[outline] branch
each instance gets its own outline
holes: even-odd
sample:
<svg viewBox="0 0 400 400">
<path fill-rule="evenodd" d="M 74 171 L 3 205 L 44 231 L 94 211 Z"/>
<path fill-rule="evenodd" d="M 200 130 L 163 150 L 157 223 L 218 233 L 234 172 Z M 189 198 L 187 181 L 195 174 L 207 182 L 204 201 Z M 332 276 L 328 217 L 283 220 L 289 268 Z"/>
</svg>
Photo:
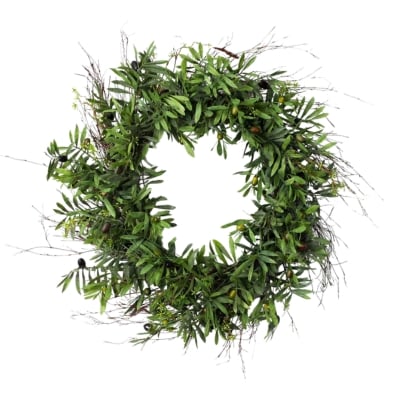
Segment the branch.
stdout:
<svg viewBox="0 0 400 400">
<path fill-rule="evenodd" d="M 40 163 L 32 161 L 26 159 L 22 159 L 14 157 L 7 155 L 1 155 L 0 153 L 0 157 L 7 158 L 16 161 L 20 161 L 30 163 L 36 165 L 47 167 L 48 166 L 44 163 Z"/>
</svg>

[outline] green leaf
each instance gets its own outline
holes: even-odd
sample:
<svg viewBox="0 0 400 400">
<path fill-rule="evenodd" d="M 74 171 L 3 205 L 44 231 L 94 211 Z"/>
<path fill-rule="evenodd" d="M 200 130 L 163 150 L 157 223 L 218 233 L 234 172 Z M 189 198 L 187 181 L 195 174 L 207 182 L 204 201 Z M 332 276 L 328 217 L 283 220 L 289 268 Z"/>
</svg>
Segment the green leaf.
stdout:
<svg viewBox="0 0 400 400">
<path fill-rule="evenodd" d="M 318 145 L 320 144 L 327 139 L 328 134 L 327 133 L 323 133 L 323 134 L 319 136 L 317 140 L 315 140 L 315 144 Z"/>
<path fill-rule="evenodd" d="M 324 113 L 324 106 L 321 106 L 316 109 L 310 114 L 308 115 L 307 119 L 309 120 L 313 120 L 317 119 L 326 118 L 328 115 L 328 113 Z"/>
<path fill-rule="evenodd" d="M 197 102 L 195 111 L 194 122 L 196 123 L 200 120 L 202 108 L 202 104 L 201 102 Z"/>
<path fill-rule="evenodd" d="M 57 167 L 57 165 L 58 161 L 54 159 L 49 162 L 48 170 L 46 178 L 48 180 L 52 177 Z"/>
<path fill-rule="evenodd" d="M 79 273 L 79 269 L 77 272 L 76 270 L 75 279 L 75 283 L 76 289 L 79 294 L 81 294 L 80 278 Z"/>
<path fill-rule="evenodd" d="M 232 275 L 232 277 L 237 277 L 242 274 L 243 271 L 248 267 L 253 264 L 254 260 L 252 257 L 249 257 L 245 259 L 245 261 L 240 264 L 239 265 L 235 270 Z"/>
<path fill-rule="evenodd" d="M 323 149 L 321 150 L 326 151 L 331 148 L 335 146 L 336 146 L 337 142 L 330 142 L 328 143 L 321 148 Z"/>
<path fill-rule="evenodd" d="M 256 60 L 256 56 L 253 56 L 251 57 L 244 62 L 243 69 L 244 70 L 250 67 Z"/>
<path fill-rule="evenodd" d="M 305 119 L 305 117 L 311 109 L 313 107 L 315 100 L 314 98 L 311 98 L 308 102 L 300 118 L 301 120 L 304 119 Z"/>
<path fill-rule="evenodd" d="M 249 269 L 248 274 L 248 281 L 251 282 L 253 274 L 254 268 L 254 264 L 252 264 Z"/>
<path fill-rule="evenodd" d="M 68 197 L 63 193 L 61 193 L 65 204 L 71 209 L 73 210 L 74 208 L 71 203 Z"/>
<path fill-rule="evenodd" d="M 231 254 L 234 261 L 236 262 L 236 245 L 232 237 L 233 236 L 229 236 L 229 245 Z"/>
<path fill-rule="evenodd" d="M 237 89 L 237 87 L 236 83 L 235 83 L 228 77 L 224 75 L 223 78 L 222 78 L 225 83 L 232 88 Z"/>
<path fill-rule="evenodd" d="M 111 217 L 112 216 L 114 219 L 116 216 L 116 212 L 114 208 L 111 204 L 109 200 L 108 199 L 104 197 L 102 200 L 103 200 L 103 204 L 105 205 L 107 210 Z"/>
<path fill-rule="evenodd" d="M 314 214 L 318 209 L 319 211 L 320 206 L 317 204 L 313 204 L 315 205 L 311 205 L 305 212 L 307 215 Z"/>
<path fill-rule="evenodd" d="M 142 201 L 145 197 L 147 197 L 150 192 L 151 192 L 151 188 L 146 186 L 138 193 L 138 194 L 136 198 L 136 202 Z"/>
<path fill-rule="evenodd" d="M 189 50 L 192 56 L 195 60 L 199 60 L 201 59 L 200 55 L 193 47 L 189 47 Z"/>
<path fill-rule="evenodd" d="M 78 146 L 79 140 L 79 127 L 76 125 L 74 132 L 74 142 L 75 146 Z"/>
<path fill-rule="evenodd" d="M 203 56 L 203 45 L 200 41 L 198 44 L 198 53 L 201 59 Z"/>
<path fill-rule="evenodd" d="M 258 110 L 255 110 L 254 112 L 256 116 L 260 117 L 261 118 L 266 120 L 270 120 L 272 118 L 271 115 L 265 113 Z"/>
<path fill-rule="evenodd" d="M 214 299 L 214 303 L 215 305 L 223 314 L 228 315 L 228 312 L 226 308 L 223 303 L 221 303 L 218 299 Z"/>
<path fill-rule="evenodd" d="M 225 258 L 226 257 L 230 260 L 232 260 L 230 255 L 223 245 L 217 240 L 213 239 L 212 242 L 216 251 L 218 256 L 222 262 L 227 263 L 227 262 Z"/>
<path fill-rule="evenodd" d="M 223 152 L 222 145 L 220 140 L 218 140 L 217 145 L 217 153 L 220 157 L 221 156 Z"/>
<path fill-rule="evenodd" d="M 178 101 L 172 96 L 170 96 L 165 98 L 165 102 L 170 106 L 177 112 L 183 116 L 184 114 L 185 116 L 185 107 Z M 160 122 L 162 125 L 162 120 Z"/>
<path fill-rule="evenodd" d="M 310 294 L 312 294 L 312 292 L 311 290 L 301 289 L 294 289 L 293 288 L 292 293 L 302 298 L 306 299 L 310 299 Z"/>
<path fill-rule="evenodd" d="M 140 273 L 141 275 L 145 275 L 147 273 L 156 266 L 152 263 L 150 264 L 148 264 L 140 269 Z"/>
<path fill-rule="evenodd" d="M 186 136 L 182 135 L 181 137 L 183 144 L 185 148 L 185 149 L 190 156 L 195 157 L 194 148 L 193 144 L 190 141 Z"/>
<path fill-rule="evenodd" d="M 67 210 L 61 203 L 57 202 L 56 205 L 58 210 L 55 210 L 55 212 L 62 214 L 67 214 L 68 212 Z"/>
<path fill-rule="evenodd" d="M 64 276 L 60 283 L 56 286 L 58 287 L 62 286 L 62 292 L 64 292 L 66 290 L 70 283 L 73 277 L 74 273 L 74 271 L 71 271 L 71 272 Z"/>
<path fill-rule="evenodd" d="M 208 64 L 207 65 L 207 69 L 210 73 L 211 75 L 216 76 L 220 76 L 220 74 L 212 65 Z"/>
<path fill-rule="evenodd" d="M 187 258 L 187 269 L 188 271 L 192 271 L 193 268 L 195 263 L 196 252 L 192 250 L 190 250 L 190 251 Z"/>
<path fill-rule="evenodd" d="M 301 225 L 296 228 L 291 230 L 291 232 L 297 233 L 301 233 L 307 230 L 307 227 L 305 225 Z"/>
<path fill-rule="evenodd" d="M 271 170 L 271 177 L 273 177 L 275 175 L 278 170 L 280 166 L 281 160 L 280 156 L 276 158 L 273 166 Z"/>
</svg>

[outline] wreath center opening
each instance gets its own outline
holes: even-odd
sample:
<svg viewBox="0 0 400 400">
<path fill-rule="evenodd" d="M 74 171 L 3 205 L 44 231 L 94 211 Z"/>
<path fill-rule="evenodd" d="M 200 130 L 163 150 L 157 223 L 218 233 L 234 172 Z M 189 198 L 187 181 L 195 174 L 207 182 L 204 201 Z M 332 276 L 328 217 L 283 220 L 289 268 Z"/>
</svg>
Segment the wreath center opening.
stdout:
<svg viewBox="0 0 400 400">
<path fill-rule="evenodd" d="M 152 194 L 156 196 L 163 196 L 167 198 L 166 202 L 176 207 L 171 213 L 176 226 L 164 231 L 163 236 L 164 245 L 176 236 L 177 242 L 177 250 L 182 251 L 190 242 L 195 247 L 200 247 L 208 244 L 211 239 L 215 239 L 228 246 L 229 230 L 221 226 L 236 219 L 249 218 L 250 214 L 255 211 L 255 207 L 251 200 L 251 196 L 245 197 L 238 191 L 243 184 L 243 176 L 234 174 L 241 170 L 247 158 L 243 156 L 245 144 L 240 142 L 235 145 L 229 146 L 227 158 L 217 155 L 215 149 L 218 139 L 215 133 L 211 132 L 198 140 L 195 146 L 195 156 L 191 157 L 182 146 L 164 136 L 153 150 L 149 151 L 148 161 L 166 172 L 161 177 L 163 183 L 152 186 Z"/>
</svg>

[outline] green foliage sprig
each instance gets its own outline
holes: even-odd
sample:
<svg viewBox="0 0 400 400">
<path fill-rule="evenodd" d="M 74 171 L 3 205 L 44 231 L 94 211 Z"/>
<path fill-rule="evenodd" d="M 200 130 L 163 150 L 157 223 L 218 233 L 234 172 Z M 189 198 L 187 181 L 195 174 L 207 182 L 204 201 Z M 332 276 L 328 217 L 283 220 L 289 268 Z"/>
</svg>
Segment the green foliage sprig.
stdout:
<svg viewBox="0 0 400 400">
<path fill-rule="evenodd" d="M 199 43 L 178 49 L 166 60 L 157 60 L 154 43 L 131 62 L 125 61 L 112 71 L 113 77 L 108 87 L 93 59 L 87 70 L 88 96 L 79 97 L 86 123 L 83 128 L 76 127 L 69 135 L 69 145 L 61 147 L 53 140 L 47 150 L 50 159 L 47 178 L 56 180 L 68 189 L 54 210 L 61 217 L 56 229 L 63 229 L 66 236 L 92 246 L 95 251 L 91 267 L 82 264 L 64 277 L 60 284 L 64 291 L 73 279 L 78 291 L 88 298 L 99 298 L 102 313 L 112 298 L 118 297 L 126 299 L 124 315 L 131 318 L 144 313 L 148 318 L 143 335 L 134 341 L 144 342 L 165 332 L 173 333 L 182 338 L 185 346 L 191 341 L 205 340 L 211 333 L 216 343 L 221 339 L 228 342 L 246 332 L 254 333 L 261 322 L 267 321 L 267 336 L 272 335 L 280 320 L 280 309 L 287 310 L 294 295 L 308 299 L 315 290 L 315 280 L 322 289 L 334 281 L 335 235 L 322 209 L 325 199 L 339 196 L 346 187 L 349 165 L 333 152 L 334 144 L 324 125 L 328 118 L 323 105 L 302 95 L 303 88 L 296 81 L 285 79 L 283 70 L 267 73 L 250 70 L 258 54 L 244 52 L 238 55 L 223 48 L 208 47 Z M 215 135 L 217 153 L 226 158 L 229 147 L 244 141 L 247 162 L 239 173 L 243 176 L 242 195 L 252 197 L 257 210 L 247 219 L 238 219 L 223 226 L 230 229 L 228 249 L 216 240 L 198 249 L 188 245 L 182 253 L 177 252 L 174 239 L 164 244 L 163 231 L 175 226 L 172 214 L 173 206 L 166 204 L 166 197 L 152 197 L 152 187 L 160 183 L 163 172 L 146 159 L 149 148 L 155 148 L 164 134 L 194 157 L 196 142 L 206 135 Z"/>
</svg>

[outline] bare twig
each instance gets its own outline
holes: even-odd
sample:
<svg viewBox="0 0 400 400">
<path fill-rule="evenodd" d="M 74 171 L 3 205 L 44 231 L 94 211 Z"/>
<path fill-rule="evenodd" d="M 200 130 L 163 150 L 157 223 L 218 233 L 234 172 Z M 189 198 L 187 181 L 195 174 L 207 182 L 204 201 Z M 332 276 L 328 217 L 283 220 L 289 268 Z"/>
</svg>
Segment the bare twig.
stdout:
<svg viewBox="0 0 400 400">
<path fill-rule="evenodd" d="M 40 166 L 48 167 L 47 166 L 45 163 L 41 163 L 25 159 L 15 157 L 7 155 L 0 155 L 0 157 L 6 158 L 9 159 L 16 161 L 24 162 Z"/>
</svg>

